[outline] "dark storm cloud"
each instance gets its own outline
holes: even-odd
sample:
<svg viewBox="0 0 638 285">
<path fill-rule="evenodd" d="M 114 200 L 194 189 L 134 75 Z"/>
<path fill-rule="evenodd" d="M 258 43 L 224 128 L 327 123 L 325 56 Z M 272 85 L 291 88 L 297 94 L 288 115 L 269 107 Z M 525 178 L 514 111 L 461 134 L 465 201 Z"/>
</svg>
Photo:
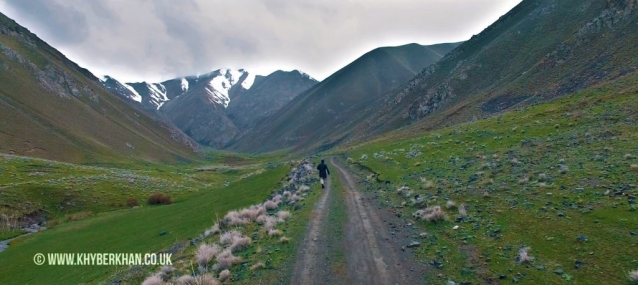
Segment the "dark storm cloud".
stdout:
<svg viewBox="0 0 638 285">
<path fill-rule="evenodd" d="M 484 28 L 521 1 L 519 0 L 325 0 L 319 1 L 299 0 L 94 0 L 0 0 L 0 11 L 36 33 L 75 61 L 98 75 L 108 74 L 125 81 L 156 81 L 187 75 L 202 74 L 218 68 L 243 68 L 263 75 L 278 69 L 300 69 L 319 79 L 324 78 L 364 53 L 379 46 L 398 45 L 414 42 L 425 44 L 466 40 Z"/>
</svg>

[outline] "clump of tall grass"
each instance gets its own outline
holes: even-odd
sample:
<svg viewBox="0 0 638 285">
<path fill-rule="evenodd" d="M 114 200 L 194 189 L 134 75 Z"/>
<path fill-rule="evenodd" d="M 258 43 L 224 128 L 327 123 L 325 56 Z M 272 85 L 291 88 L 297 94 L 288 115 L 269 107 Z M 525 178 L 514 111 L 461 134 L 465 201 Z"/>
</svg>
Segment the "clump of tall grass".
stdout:
<svg viewBox="0 0 638 285">
<path fill-rule="evenodd" d="M 628 277 L 631 283 L 634 284 L 638 284 L 638 270 L 636 270 L 628 272 Z"/>
<path fill-rule="evenodd" d="M 288 211 L 280 211 L 275 215 L 277 215 L 277 219 L 278 218 L 282 221 L 284 221 L 290 217 L 291 215 L 292 214 Z"/>
<path fill-rule="evenodd" d="M 164 285 L 164 281 L 159 277 L 155 275 L 154 275 L 147 277 L 142 283 L 142 285 Z"/>
<path fill-rule="evenodd" d="M 278 208 L 278 203 L 274 201 L 270 200 L 266 200 L 268 201 L 264 202 L 264 207 L 268 210 L 273 210 Z"/>
<path fill-rule="evenodd" d="M 224 281 L 228 280 L 231 276 L 231 274 L 229 270 L 227 269 L 225 269 L 221 271 L 219 275 L 219 280 L 223 282 Z"/>
<path fill-rule="evenodd" d="M 220 244 L 227 246 L 233 251 L 241 250 L 249 246 L 251 242 L 250 238 L 246 237 L 236 230 L 231 230 L 221 234 L 220 239 Z"/>
<path fill-rule="evenodd" d="M 401 195 L 405 193 L 405 192 L 410 190 L 410 188 L 408 186 L 404 185 L 396 189 L 396 193 L 399 195 Z"/>
<path fill-rule="evenodd" d="M 273 236 L 274 236 L 278 237 L 283 235 L 283 232 L 281 230 L 275 229 L 273 229 L 268 231 L 268 235 Z"/>
<path fill-rule="evenodd" d="M 524 247 L 520 249 L 519 252 L 518 257 L 517 255 L 518 263 L 521 264 L 530 263 L 534 261 L 534 259 L 530 254 L 529 256 L 529 251 L 532 249 L 529 247 Z"/>
<path fill-rule="evenodd" d="M 414 219 L 419 219 L 431 222 L 435 222 L 446 219 L 446 215 L 445 213 L 441 208 L 440 206 L 432 206 L 434 207 L 429 207 L 425 209 L 417 210 L 413 215 Z"/>
<path fill-rule="evenodd" d="M 224 223 L 228 225 L 243 225 L 247 224 L 251 221 L 250 220 L 243 217 L 242 216 L 238 211 L 229 211 L 224 218 Z"/>
<path fill-rule="evenodd" d="M 199 246 L 199 247 L 196 254 L 196 260 L 200 268 L 206 268 L 206 267 L 211 260 L 221 251 L 221 247 L 219 245 L 215 244 L 210 245 L 205 243 L 204 243 Z"/>
<path fill-rule="evenodd" d="M 466 205 L 465 204 L 461 204 L 459 207 L 459 215 L 464 218 L 468 216 L 466 208 Z"/>
<path fill-rule="evenodd" d="M 254 271 L 265 268 L 265 264 L 261 262 L 259 262 L 255 264 L 250 267 L 250 270 L 253 271 Z"/>
<path fill-rule="evenodd" d="M 216 258 L 217 263 L 214 267 L 215 270 L 219 270 L 228 269 L 232 267 L 232 266 L 241 262 L 241 258 L 233 255 L 231 250 L 229 249 L 225 249 L 225 250 L 218 254 Z"/>
</svg>

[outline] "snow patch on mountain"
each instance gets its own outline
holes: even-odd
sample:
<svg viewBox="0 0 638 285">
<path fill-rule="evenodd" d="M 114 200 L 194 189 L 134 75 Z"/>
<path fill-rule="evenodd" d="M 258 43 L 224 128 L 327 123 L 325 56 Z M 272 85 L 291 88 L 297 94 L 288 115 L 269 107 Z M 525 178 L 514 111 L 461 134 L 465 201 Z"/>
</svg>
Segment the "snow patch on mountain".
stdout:
<svg viewBox="0 0 638 285">
<path fill-rule="evenodd" d="M 142 101 L 142 96 L 133 88 L 127 84 L 123 84 L 114 78 L 107 75 L 105 75 L 99 79 L 103 86 L 107 87 L 109 89 L 114 89 L 118 91 L 122 95 L 126 96 L 126 97 L 139 103 Z M 130 94 L 125 92 L 124 90 L 130 91 Z"/>
<path fill-rule="evenodd" d="M 226 69 L 220 69 L 219 74 L 210 80 L 206 90 L 212 101 L 221 104 L 225 107 L 227 107 L 229 102 L 230 102 L 229 93 L 230 88 L 239 82 L 240 78 L 247 72 L 242 69 L 238 70 Z M 254 81 L 254 77 L 252 80 Z"/>
<path fill-rule="evenodd" d="M 230 101 L 227 91 L 226 93 L 221 93 L 223 92 L 219 91 L 213 87 L 209 84 L 205 89 L 209 98 L 210 102 L 212 102 L 223 105 L 225 109 L 227 107 Z"/>
<path fill-rule="evenodd" d="M 166 95 L 166 88 L 160 83 L 147 84 L 149 83 L 146 84 L 149 90 L 149 94 L 152 98 L 151 103 L 155 105 L 158 110 L 163 104 L 169 100 L 167 96 Z"/>
<path fill-rule="evenodd" d="M 228 79 L 224 76 L 217 76 L 210 81 L 208 87 L 207 85 L 206 90 L 209 96 L 211 96 L 212 100 L 218 103 L 223 104 L 226 108 L 230 100 L 228 93 L 231 86 L 232 86 Z"/>
<path fill-rule="evenodd" d="M 189 86 L 189 84 L 187 80 L 185 79 L 187 78 L 182 78 L 181 81 L 181 88 L 182 92 L 186 92 L 188 90 Z"/>
<path fill-rule="evenodd" d="M 242 83 L 242 87 L 247 90 L 250 89 L 254 82 L 256 77 L 256 75 L 249 73 L 248 72 L 247 76 Z"/>
<path fill-rule="evenodd" d="M 318 81 L 309 75 L 309 74 L 299 71 L 303 77 L 305 77 L 314 81 Z"/>
<path fill-rule="evenodd" d="M 127 84 L 120 84 L 127 89 L 132 92 L 133 96 L 129 99 L 131 99 L 139 103 L 143 102 L 142 101 L 142 97 L 134 88 Z"/>
</svg>

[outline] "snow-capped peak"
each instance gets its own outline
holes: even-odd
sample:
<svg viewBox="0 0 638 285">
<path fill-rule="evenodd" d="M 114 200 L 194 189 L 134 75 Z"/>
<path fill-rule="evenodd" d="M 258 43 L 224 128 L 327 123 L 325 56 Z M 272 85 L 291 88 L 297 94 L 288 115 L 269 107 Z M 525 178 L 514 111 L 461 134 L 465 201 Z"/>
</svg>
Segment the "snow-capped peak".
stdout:
<svg viewBox="0 0 638 285">
<path fill-rule="evenodd" d="M 220 69 L 217 76 L 213 77 L 210 81 L 206 89 L 210 97 L 211 101 L 224 105 L 224 107 L 227 107 L 230 100 L 229 96 L 229 92 L 230 88 L 239 82 L 241 77 L 246 73 L 248 77 L 242 83 L 242 87 L 245 89 L 251 88 L 250 87 L 254 81 L 254 76 L 251 77 L 249 73 L 242 69 L 237 70 L 227 69 Z"/>
</svg>

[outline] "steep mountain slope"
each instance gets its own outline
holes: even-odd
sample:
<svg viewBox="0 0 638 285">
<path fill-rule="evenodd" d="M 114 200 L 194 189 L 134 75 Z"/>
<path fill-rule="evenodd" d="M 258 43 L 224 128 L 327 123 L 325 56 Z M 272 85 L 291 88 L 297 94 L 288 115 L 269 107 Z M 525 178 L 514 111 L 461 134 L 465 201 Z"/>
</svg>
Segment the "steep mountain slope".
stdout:
<svg viewBox="0 0 638 285">
<path fill-rule="evenodd" d="M 151 161 L 172 161 L 195 158 L 193 151 L 195 144 L 178 130 L 156 121 L 145 114 L 131 107 L 121 99 L 114 96 L 102 87 L 99 80 L 88 71 L 78 66 L 30 32 L 0 13 L 0 86 L 0 153 L 6 153 L 31 156 L 70 162 L 98 162 L 117 161 L 133 159 Z"/>
<path fill-rule="evenodd" d="M 361 112 L 362 118 L 367 118 L 364 123 L 351 126 L 351 137 L 365 138 L 416 122 L 421 129 L 430 129 L 486 117 L 520 105 L 544 101 L 637 71 L 638 64 L 638 51 L 635 47 L 638 37 L 635 31 L 638 21 L 636 0 L 583 1 L 525 0 L 481 33 L 460 46 L 436 64 L 426 69 L 404 86 Z"/>
<path fill-rule="evenodd" d="M 230 101 L 226 113 L 239 129 L 244 130 L 252 127 L 265 118 L 280 109 L 298 95 L 319 82 L 306 74 L 296 70 L 289 72 L 279 70 L 265 77 L 261 77 L 253 84 L 251 88 L 240 93 Z"/>
<path fill-rule="evenodd" d="M 444 44 L 427 47 L 416 44 L 403 45 L 405 46 L 379 48 L 367 53 L 299 96 L 267 120 L 258 125 L 253 132 L 249 133 L 230 148 L 245 151 L 266 151 L 278 149 L 283 147 L 304 146 L 330 137 L 332 130 L 349 121 L 357 114 L 359 106 L 374 102 L 384 93 L 404 83 L 425 67 L 437 61 L 447 52 L 459 44 Z"/>
</svg>

